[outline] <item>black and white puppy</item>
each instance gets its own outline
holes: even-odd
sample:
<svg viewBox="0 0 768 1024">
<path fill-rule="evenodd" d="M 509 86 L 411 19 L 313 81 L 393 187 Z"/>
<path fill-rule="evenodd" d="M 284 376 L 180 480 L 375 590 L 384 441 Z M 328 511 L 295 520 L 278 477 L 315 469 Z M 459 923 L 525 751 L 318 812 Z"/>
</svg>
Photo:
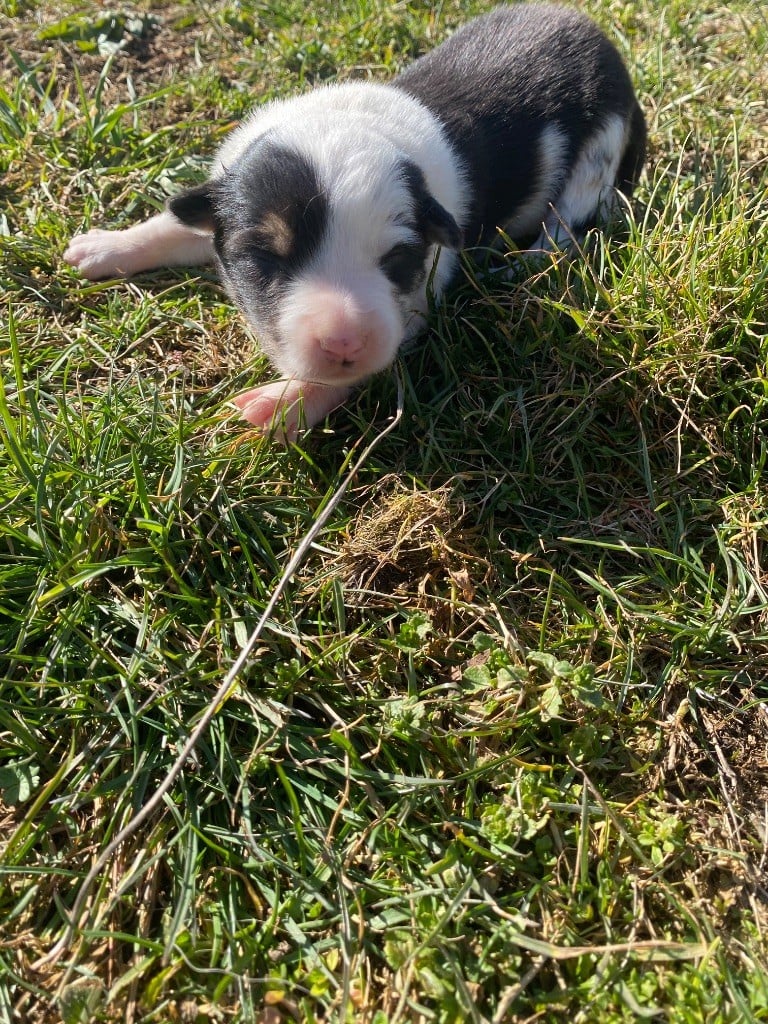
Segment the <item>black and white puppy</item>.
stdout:
<svg viewBox="0 0 768 1024">
<path fill-rule="evenodd" d="M 214 161 L 209 182 L 172 198 L 167 211 L 124 231 L 93 230 L 72 240 L 63 258 L 91 279 L 118 276 L 164 266 L 215 262 L 226 288 L 283 379 L 235 398 L 244 418 L 266 429 L 275 423 L 293 437 L 301 417 L 311 426 L 345 400 L 352 386 L 391 364 L 401 344 L 423 326 L 429 286 L 437 297 L 457 272 L 459 249 L 493 245 L 500 229 L 521 247 L 552 248 L 594 226 L 617 189 L 630 195 L 643 164 L 647 129 L 626 69 L 613 45 L 587 17 L 567 7 L 539 2 L 500 7 L 472 21 L 389 83 L 355 82 L 333 85 L 257 108 L 224 142 Z"/>
</svg>

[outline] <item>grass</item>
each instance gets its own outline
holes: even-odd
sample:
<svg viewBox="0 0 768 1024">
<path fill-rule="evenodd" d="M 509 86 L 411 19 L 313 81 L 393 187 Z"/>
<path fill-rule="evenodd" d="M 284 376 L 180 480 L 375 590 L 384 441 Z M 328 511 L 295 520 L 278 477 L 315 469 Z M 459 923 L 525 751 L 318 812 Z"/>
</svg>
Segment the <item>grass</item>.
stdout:
<svg viewBox="0 0 768 1024">
<path fill-rule="evenodd" d="M 286 451 L 249 433 L 227 412 L 226 398 L 270 373 L 209 273 L 162 272 L 124 283 L 85 284 L 60 263 L 64 240 L 88 223 L 132 223 L 204 173 L 204 157 L 256 98 L 284 95 L 343 74 L 386 76 L 487 3 L 214 3 L 146 4 L 139 10 L 5 0 L 0 7 L 0 281 L 4 295 L 0 367 L 0 1019 L 23 1022 L 403 1021 L 743 1022 L 768 1021 L 766 850 L 768 701 L 767 315 L 768 241 L 768 21 L 759 3 L 591 2 L 584 5 L 620 41 L 649 119 L 651 146 L 647 171 L 622 236 L 592 239 L 586 259 L 537 267 L 511 283 L 467 274 L 418 345 L 323 425 Z M 366 457 L 269 616 L 242 671 L 162 801 L 103 863 L 98 858 L 157 791 L 251 636 L 292 557 L 366 445 L 392 422 L 402 380 L 402 418 Z"/>
</svg>

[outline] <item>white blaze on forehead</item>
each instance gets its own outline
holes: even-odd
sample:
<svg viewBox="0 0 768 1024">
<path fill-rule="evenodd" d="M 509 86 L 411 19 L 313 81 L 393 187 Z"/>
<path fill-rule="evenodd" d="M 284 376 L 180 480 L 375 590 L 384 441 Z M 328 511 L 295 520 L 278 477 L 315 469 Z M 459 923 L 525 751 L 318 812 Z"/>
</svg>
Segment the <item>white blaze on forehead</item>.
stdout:
<svg viewBox="0 0 768 1024">
<path fill-rule="evenodd" d="M 396 244 L 420 242 L 420 238 L 412 225 L 415 218 L 414 197 L 402 175 L 403 163 L 397 153 L 381 146 L 375 153 L 369 145 L 351 155 L 347 152 L 330 152 L 326 162 L 320 164 L 320 176 L 327 188 L 329 216 L 323 241 L 312 262 L 310 272 L 328 276 L 332 281 L 367 270 L 378 270 L 381 258 Z M 337 140 L 340 148 L 344 140 Z"/>
</svg>

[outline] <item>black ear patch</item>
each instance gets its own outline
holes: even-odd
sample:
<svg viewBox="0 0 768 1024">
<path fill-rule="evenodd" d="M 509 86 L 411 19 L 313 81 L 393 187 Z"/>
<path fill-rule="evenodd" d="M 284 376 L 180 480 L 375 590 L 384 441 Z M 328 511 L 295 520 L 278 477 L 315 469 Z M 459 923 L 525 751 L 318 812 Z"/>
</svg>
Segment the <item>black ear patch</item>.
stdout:
<svg viewBox="0 0 768 1024">
<path fill-rule="evenodd" d="M 214 231 L 216 224 L 214 213 L 214 200 L 215 186 L 210 181 L 201 185 L 191 188 L 170 199 L 168 205 L 170 212 L 180 221 L 190 227 L 205 230 Z"/>
<path fill-rule="evenodd" d="M 417 229 L 428 243 L 437 244 L 452 250 L 460 250 L 463 245 L 463 234 L 455 219 L 431 194 L 428 190 L 423 173 L 417 165 L 410 161 L 403 161 L 401 174 L 413 197 L 414 204 L 413 209 Z"/>
</svg>

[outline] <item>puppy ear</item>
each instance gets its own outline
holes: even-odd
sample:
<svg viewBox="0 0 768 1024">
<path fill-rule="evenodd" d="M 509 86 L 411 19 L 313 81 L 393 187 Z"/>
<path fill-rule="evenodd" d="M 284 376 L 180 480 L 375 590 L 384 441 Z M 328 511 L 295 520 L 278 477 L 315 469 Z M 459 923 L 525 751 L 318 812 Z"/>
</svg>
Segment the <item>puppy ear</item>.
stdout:
<svg viewBox="0 0 768 1024">
<path fill-rule="evenodd" d="M 192 228 L 213 232 L 215 228 L 214 203 L 214 185 L 210 181 L 201 185 L 191 188 L 170 199 L 168 203 L 168 209 L 179 221 Z"/>
<path fill-rule="evenodd" d="M 438 244 L 446 248 L 457 251 L 463 247 L 463 236 L 462 232 L 452 215 L 433 198 L 429 196 L 423 208 L 423 220 L 426 240 L 434 244 Z"/>
<path fill-rule="evenodd" d="M 410 160 L 404 160 L 399 173 L 411 193 L 413 204 L 413 212 L 416 218 L 419 230 L 428 243 L 440 245 L 457 251 L 462 248 L 463 240 L 462 232 L 454 218 L 430 193 L 422 170 Z"/>
</svg>

